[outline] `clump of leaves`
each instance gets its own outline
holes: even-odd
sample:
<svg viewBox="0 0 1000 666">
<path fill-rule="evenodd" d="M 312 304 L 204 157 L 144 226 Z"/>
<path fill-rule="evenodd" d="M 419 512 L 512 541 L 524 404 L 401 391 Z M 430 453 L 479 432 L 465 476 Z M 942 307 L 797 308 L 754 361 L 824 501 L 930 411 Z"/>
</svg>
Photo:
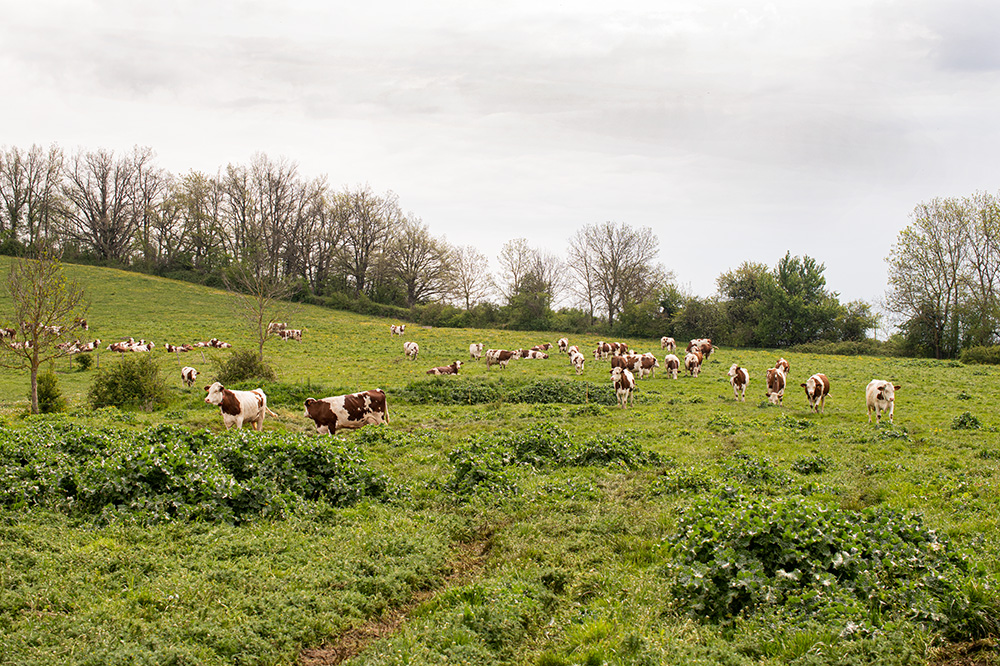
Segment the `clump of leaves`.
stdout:
<svg viewBox="0 0 1000 666">
<path fill-rule="evenodd" d="M 953 419 L 951 426 L 952 430 L 962 430 L 981 429 L 982 425 L 979 419 L 968 411 L 967 411 Z"/>
<path fill-rule="evenodd" d="M 81 353 L 73 356 L 73 365 L 76 366 L 77 370 L 82 372 L 90 369 L 93 364 L 93 358 L 91 354 L 87 353 Z"/>
<path fill-rule="evenodd" d="M 792 479 L 785 473 L 770 459 L 741 452 L 737 452 L 728 459 L 724 459 L 720 463 L 724 471 L 725 476 L 731 480 L 752 486 L 771 486 L 780 487 L 789 484 Z"/>
<path fill-rule="evenodd" d="M 791 469 L 796 472 L 803 475 L 818 474 L 825 472 L 832 466 L 832 460 L 824 456 L 818 454 L 813 456 L 804 456 L 797 459 L 791 463 Z"/>
<path fill-rule="evenodd" d="M 224 384 L 232 384 L 240 382 L 255 380 L 270 382 L 276 381 L 276 373 L 272 366 L 259 358 L 253 350 L 234 350 L 225 360 L 218 364 L 216 379 Z"/>
<path fill-rule="evenodd" d="M 39 375 L 37 379 L 37 393 L 39 413 L 55 413 L 65 411 L 67 404 L 67 399 L 63 396 L 59 386 L 58 379 L 54 371 L 51 369 Z"/>
<path fill-rule="evenodd" d="M 119 362 L 111 364 L 99 370 L 88 392 L 88 401 L 94 409 L 112 406 L 120 408 L 135 407 L 150 410 L 164 406 L 167 401 L 167 388 L 157 363 L 147 354 L 134 357 L 123 356 Z"/>
</svg>

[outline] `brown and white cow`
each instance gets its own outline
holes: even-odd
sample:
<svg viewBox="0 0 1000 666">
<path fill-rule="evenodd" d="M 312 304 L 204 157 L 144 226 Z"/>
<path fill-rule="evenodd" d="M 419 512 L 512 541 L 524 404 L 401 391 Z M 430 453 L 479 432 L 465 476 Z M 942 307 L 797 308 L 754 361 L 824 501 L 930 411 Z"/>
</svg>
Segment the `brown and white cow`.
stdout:
<svg viewBox="0 0 1000 666">
<path fill-rule="evenodd" d="M 277 333 L 288 328 L 289 324 L 286 322 L 269 322 L 267 329 L 267 334 Z"/>
<path fill-rule="evenodd" d="M 594 352 L 594 356 L 595 360 L 606 358 L 611 355 L 612 351 L 612 347 L 609 343 L 601 341 L 602 342 L 598 342 Z"/>
<path fill-rule="evenodd" d="M 633 375 L 629 370 L 619 367 L 615 367 L 611 369 L 611 381 L 617 397 L 619 406 L 624 408 L 633 403 L 633 393 L 635 386 L 635 381 Z"/>
<path fill-rule="evenodd" d="M 750 379 L 748 370 L 739 366 L 735 362 L 730 368 L 728 373 L 736 400 L 745 402 L 745 392 Z"/>
<path fill-rule="evenodd" d="M 770 403 L 779 405 L 783 404 L 783 394 L 786 383 L 786 376 L 781 367 L 770 368 L 766 372 L 766 379 L 767 389 L 765 394 Z"/>
<path fill-rule="evenodd" d="M 894 385 L 890 382 L 883 380 L 874 379 L 866 386 L 866 401 L 869 424 L 871 421 L 871 415 L 874 410 L 876 417 L 876 424 L 878 424 L 883 413 L 887 415 L 890 423 L 893 423 L 894 405 L 894 393 L 902 387 L 899 385 Z"/>
<path fill-rule="evenodd" d="M 667 354 L 664 361 L 665 370 L 673 379 L 677 379 L 680 365 L 680 360 L 675 354 Z"/>
<path fill-rule="evenodd" d="M 370 424 L 376 425 L 389 422 L 385 393 L 381 388 L 372 390 L 345 395 L 328 397 L 320 399 L 308 398 L 305 402 L 305 416 L 313 420 L 320 434 L 336 434 L 337 429 L 354 429 Z"/>
<path fill-rule="evenodd" d="M 263 390 L 259 388 L 249 391 L 243 391 L 226 389 L 219 381 L 205 387 L 207 394 L 205 399 L 206 403 L 219 406 L 221 411 L 226 429 L 234 427 L 241 428 L 245 422 L 252 423 L 254 430 L 261 431 L 265 415 L 278 416 L 267 408 L 267 399 Z"/>
<path fill-rule="evenodd" d="M 661 338 L 661 349 L 666 349 L 671 352 L 676 350 L 676 341 L 671 337 L 665 336 Z"/>
<path fill-rule="evenodd" d="M 563 337 L 558 340 L 557 343 L 560 352 L 566 353 L 569 346 L 569 342 L 567 338 Z"/>
<path fill-rule="evenodd" d="M 94 351 L 99 348 L 102 343 L 101 339 L 96 339 L 93 341 L 82 345 L 79 349 L 80 352 L 89 352 Z"/>
<path fill-rule="evenodd" d="M 470 358 L 475 361 L 479 361 L 482 355 L 483 351 L 483 343 L 472 343 L 469 347 Z"/>
<path fill-rule="evenodd" d="M 801 385 L 805 390 L 811 411 L 823 413 L 825 406 L 825 397 L 830 393 L 830 381 L 823 373 L 818 373 L 811 376 L 806 382 Z"/>
<path fill-rule="evenodd" d="M 186 366 L 181 369 L 181 376 L 183 384 L 188 387 L 192 387 L 199 373 L 194 367 Z"/>
<path fill-rule="evenodd" d="M 485 352 L 485 355 L 488 369 L 493 365 L 499 365 L 501 369 L 505 369 L 510 361 L 516 359 L 518 356 L 516 352 L 507 350 L 490 349 Z"/>
<path fill-rule="evenodd" d="M 550 343 L 545 343 L 531 347 L 531 351 L 537 351 L 546 352 L 554 346 Z"/>
<path fill-rule="evenodd" d="M 775 364 L 775 368 L 781 369 L 783 374 L 787 377 L 790 372 L 790 365 L 788 361 L 782 357 L 777 360 Z"/>
<path fill-rule="evenodd" d="M 573 366 L 576 370 L 577 374 L 579 375 L 583 373 L 585 368 L 585 356 L 577 351 L 570 354 L 570 361 Z"/>
<path fill-rule="evenodd" d="M 689 376 L 696 377 L 698 376 L 702 362 L 702 354 L 698 351 L 689 351 L 685 357 L 685 368 L 688 372 Z"/>
<path fill-rule="evenodd" d="M 707 360 L 713 351 L 713 349 L 710 338 L 704 338 L 700 339 L 692 339 L 689 343 L 687 349 L 688 352 L 697 351 L 701 353 L 703 360 Z"/>
<path fill-rule="evenodd" d="M 397 335 L 401 336 L 404 335 L 406 324 L 400 325 L 390 325 L 390 332 L 391 336 Z"/>
<path fill-rule="evenodd" d="M 567 354 L 568 354 L 572 355 L 575 351 L 575 353 L 581 353 L 579 347 L 576 345 L 570 345 L 566 350 Z"/>
<path fill-rule="evenodd" d="M 521 350 L 521 358 L 534 359 L 547 359 L 549 358 L 548 354 L 543 351 L 533 349 L 529 350 Z"/>
<path fill-rule="evenodd" d="M 652 378 L 655 372 L 655 368 L 660 367 L 659 362 L 653 353 L 646 353 L 639 357 L 639 378 L 643 379 L 647 377 Z"/>
<path fill-rule="evenodd" d="M 283 329 L 277 332 L 277 334 L 281 339 L 286 341 L 289 340 L 302 341 L 302 329 Z"/>
<path fill-rule="evenodd" d="M 419 347 L 418 343 L 411 341 L 407 341 L 403 343 L 403 348 L 405 356 L 411 360 L 415 360 L 419 352 Z"/>
<path fill-rule="evenodd" d="M 458 360 L 447 366 L 441 366 L 432 368 L 427 371 L 426 374 L 437 375 L 455 375 L 459 374 L 459 370 L 462 365 L 462 361 Z"/>
</svg>

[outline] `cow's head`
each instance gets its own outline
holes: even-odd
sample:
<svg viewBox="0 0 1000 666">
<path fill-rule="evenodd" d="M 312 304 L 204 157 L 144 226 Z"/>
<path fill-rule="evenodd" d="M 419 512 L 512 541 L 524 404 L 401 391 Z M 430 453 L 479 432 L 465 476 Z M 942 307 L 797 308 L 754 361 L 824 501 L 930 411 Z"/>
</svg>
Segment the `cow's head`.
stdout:
<svg viewBox="0 0 1000 666">
<path fill-rule="evenodd" d="M 207 393 L 205 400 L 206 403 L 217 405 L 221 404 L 224 398 L 225 387 L 219 382 L 214 382 L 213 384 L 204 387 Z"/>
</svg>

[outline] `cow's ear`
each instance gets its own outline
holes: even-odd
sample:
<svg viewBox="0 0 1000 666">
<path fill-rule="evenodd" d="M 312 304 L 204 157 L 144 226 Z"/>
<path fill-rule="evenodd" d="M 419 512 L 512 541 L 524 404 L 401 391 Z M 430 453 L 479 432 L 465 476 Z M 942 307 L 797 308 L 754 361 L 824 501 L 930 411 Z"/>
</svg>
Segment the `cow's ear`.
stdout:
<svg viewBox="0 0 1000 666">
<path fill-rule="evenodd" d="M 803 382 L 800 386 L 804 388 L 807 388 L 807 385 L 804 383 Z"/>
<path fill-rule="evenodd" d="M 210 386 L 205 386 L 204 389 L 206 391 L 208 391 L 210 388 Z"/>
<path fill-rule="evenodd" d="M 311 398 L 307 398 L 304 404 L 308 407 L 310 405 L 315 402 L 315 399 Z"/>
<path fill-rule="evenodd" d="M 899 385 L 894 385 L 894 390 L 898 390 L 897 391 L 901 389 L 901 386 Z"/>
</svg>

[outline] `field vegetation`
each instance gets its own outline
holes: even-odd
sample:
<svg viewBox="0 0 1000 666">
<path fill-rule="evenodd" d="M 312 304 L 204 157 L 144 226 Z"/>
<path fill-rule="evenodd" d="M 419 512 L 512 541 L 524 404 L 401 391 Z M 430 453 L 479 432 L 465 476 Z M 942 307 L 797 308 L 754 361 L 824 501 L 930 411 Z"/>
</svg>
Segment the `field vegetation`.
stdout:
<svg viewBox="0 0 1000 666">
<path fill-rule="evenodd" d="M 302 342 L 268 339 L 263 357 L 277 371 L 274 381 L 239 383 L 232 388 L 263 387 L 276 417 L 266 419 L 263 432 L 224 432 L 217 408 L 204 403 L 204 390 L 235 351 L 255 348 L 224 291 L 108 269 L 65 266 L 90 299 L 90 335 L 107 343 L 132 336 L 157 343 L 148 355 L 165 383 L 162 401 L 129 408 L 91 406 L 88 396 L 97 377 L 125 360 L 108 351 L 97 353 L 89 367 L 63 357 L 49 367 L 66 405 L 62 412 L 28 416 L 29 376 L 0 369 L 0 664 L 527 664 L 996 664 L 1000 627 L 999 443 L 996 393 L 1000 367 L 949 361 L 722 347 L 708 361 L 699 377 L 641 379 L 633 408 L 618 409 L 609 390 L 608 362 L 591 358 L 596 336 L 569 336 L 588 356 L 580 377 L 557 350 L 544 360 L 517 360 L 504 371 L 468 359 L 469 343 L 510 349 L 557 341 L 558 333 L 407 326 L 404 338 L 389 336 L 390 320 L 302 305 L 290 325 L 304 330 Z M 303 414 L 304 399 L 377 388 L 386 390 L 390 423 L 332 437 L 319 436 Z M 867 423 L 863 389 L 876 376 L 899 385 L 894 425 Z M 791 361 L 789 384 L 781 408 L 765 401 L 763 374 L 780 355 Z M 824 414 L 811 413 L 799 384 L 818 371 L 833 383 Z M 751 370 L 746 403 L 735 402 L 726 372 L 733 362 Z M 234 346 L 168 355 L 162 347 L 216 337 Z M 428 377 L 427 368 L 464 361 L 458 377 Z M 664 356 L 656 339 L 625 338 L 631 348 Z M 191 389 L 179 380 L 184 364 L 203 373 Z M 416 362 L 404 359 L 402 340 L 421 345 Z"/>
</svg>

